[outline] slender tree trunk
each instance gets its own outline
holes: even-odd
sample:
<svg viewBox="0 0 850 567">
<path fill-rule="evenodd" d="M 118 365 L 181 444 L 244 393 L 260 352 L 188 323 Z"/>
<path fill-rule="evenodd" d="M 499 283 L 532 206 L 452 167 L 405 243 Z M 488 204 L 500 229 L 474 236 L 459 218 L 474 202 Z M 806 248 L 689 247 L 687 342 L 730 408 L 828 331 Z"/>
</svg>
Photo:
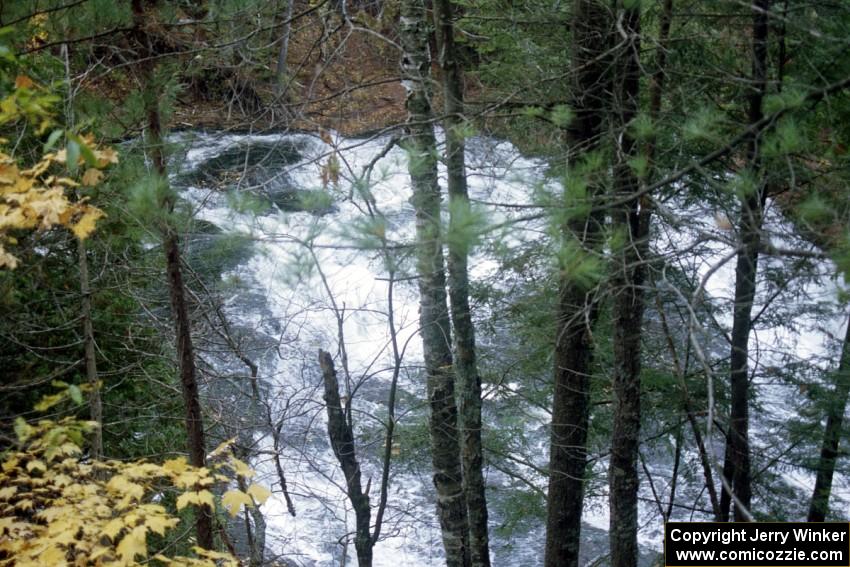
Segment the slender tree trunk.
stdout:
<svg viewBox="0 0 850 567">
<path fill-rule="evenodd" d="M 319 361 L 323 377 L 326 407 L 328 415 L 328 433 L 334 453 L 346 477 L 347 494 L 355 512 L 356 524 L 355 546 L 359 567 L 371 567 L 373 543 L 370 531 L 370 506 L 368 494 L 363 492 L 361 481 L 361 472 L 355 449 L 353 433 L 342 405 L 339 393 L 339 385 L 332 357 L 329 353 L 319 349 Z"/>
<path fill-rule="evenodd" d="M 477 368 L 475 334 L 469 302 L 468 256 L 469 244 L 459 228 L 468 216 L 469 203 L 465 167 L 465 145 L 463 133 L 463 80 L 454 40 L 453 6 L 451 0 L 434 0 L 433 8 L 444 95 L 447 176 L 450 205 L 448 248 L 448 277 L 452 325 L 455 335 L 455 356 L 454 365 L 460 391 L 459 406 L 462 439 L 461 443 L 464 487 L 469 519 L 470 558 L 472 567 L 486 567 L 490 566 L 488 527 L 488 517 L 483 470 L 481 379 Z"/>
<path fill-rule="evenodd" d="M 545 557 L 545 567 L 578 567 L 586 464 L 586 448 L 589 417 L 590 374 L 593 355 L 591 328 L 597 317 L 598 310 L 593 294 L 562 268 L 559 279 L 554 360 L 554 387 L 547 509 L 547 527 Z M 608 6 L 600 0 L 574 0 L 571 26 L 572 108 L 574 116 L 566 131 L 570 163 L 576 163 L 581 152 L 597 150 L 602 130 L 604 111 L 602 103 L 608 95 L 608 61 L 604 55 L 609 43 L 610 13 Z M 563 225 L 564 240 L 579 241 L 584 247 L 599 248 L 603 218 L 595 213 L 585 217 L 570 217 Z M 591 183 L 588 193 L 590 197 L 597 195 L 601 189 Z M 570 208 L 575 203 L 565 202 L 565 207 Z"/>
<path fill-rule="evenodd" d="M 642 206 L 638 199 L 633 199 L 612 210 L 612 228 L 624 241 L 612 251 L 613 259 L 611 286 L 613 294 L 613 427 L 609 468 L 610 539 L 612 567 L 636 567 L 638 557 L 637 531 L 638 527 L 638 491 L 639 487 L 638 464 L 640 438 L 641 390 L 640 382 L 642 325 L 645 302 L 643 290 L 649 238 L 649 209 Z M 619 199 L 635 193 L 639 187 L 638 180 L 629 163 L 635 152 L 635 143 L 629 132 L 629 125 L 638 112 L 640 69 L 640 8 L 621 8 L 622 32 L 629 37 L 616 57 L 617 80 L 614 110 L 617 140 L 613 179 L 613 198 Z"/>
<path fill-rule="evenodd" d="M 103 456 L 102 427 L 102 405 L 97 367 L 96 344 L 93 331 L 91 294 L 88 266 L 87 247 L 84 240 L 78 239 L 77 245 L 80 279 L 81 305 L 81 316 L 83 329 L 84 357 L 87 381 L 91 388 L 89 396 L 90 419 L 97 424 L 93 431 L 90 439 L 92 460 L 101 460 Z M 70 47 L 66 42 L 60 47 L 65 69 L 65 77 L 67 92 L 65 116 L 69 130 L 74 127 L 74 112 L 73 99 L 74 93 L 70 65 Z"/>
<path fill-rule="evenodd" d="M 736 263 L 736 275 L 730 362 L 731 409 L 724 472 L 739 502 L 748 510 L 751 502 L 751 484 L 749 439 L 748 435 L 749 419 L 748 392 L 749 388 L 748 341 L 752 326 L 751 315 L 756 290 L 757 268 L 766 191 L 761 178 L 758 136 L 754 134 L 748 145 L 747 156 L 748 167 L 757 180 L 757 185 L 751 194 L 742 199 L 739 228 L 741 242 Z M 748 120 L 751 125 L 759 122 L 763 118 L 762 103 L 766 90 L 766 72 L 769 0 L 756 0 L 753 4 L 753 18 L 752 85 L 749 100 Z M 721 499 L 721 513 L 724 520 L 728 519 L 731 497 L 724 489 Z M 734 516 L 736 521 L 746 521 L 745 515 L 736 504 Z"/>
<path fill-rule="evenodd" d="M 97 366 L 96 347 L 93 330 L 90 283 L 88 269 L 87 249 L 84 240 L 78 240 L 78 248 L 81 296 L 81 314 L 83 325 L 84 349 L 84 356 L 87 382 L 92 387 L 89 395 L 90 419 L 98 424 L 92 433 L 91 442 L 91 459 L 100 461 L 103 457 L 102 424 L 102 407 Z"/>
<path fill-rule="evenodd" d="M 656 302 L 668 348 L 674 361 L 674 368 L 681 390 L 684 408 L 697 446 L 706 486 L 715 521 L 721 521 L 720 507 L 713 476 L 711 460 L 708 455 L 701 430 L 697 421 L 692 400 L 685 379 L 685 371 L 679 359 L 661 302 L 656 293 Z M 649 82 L 649 113 L 651 121 L 657 127 L 661 115 L 662 101 L 666 72 L 667 51 L 672 20 L 673 0 L 664 0 L 659 22 L 659 35 L 656 59 L 657 66 Z M 645 154 L 650 167 L 646 182 L 651 182 L 656 172 L 655 161 L 657 150 L 657 138 L 653 135 L 646 145 Z M 672 496 L 666 517 L 671 515 L 673 505 Z M 649 206 L 645 200 L 641 206 Z"/>
<path fill-rule="evenodd" d="M 204 430 L 196 372 L 195 358 L 188 305 L 183 277 L 178 232 L 167 219 L 162 225 L 163 244 L 172 315 L 175 327 L 177 356 L 181 385 L 185 407 L 188 444 L 190 463 L 197 467 L 205 467 L 205 449 Z M 155 57 L 156 53 L 145 27 L 155 19 L 156 0 L 133 0 L 134 35 L 142 61 L 139 65 L 141 85 L 147 118 L 147 140 L 157 182 L 163 184 L 168 182 L 160 113 L 154 77 Z M 206 506 L 197 506 L 196 511 L 197 544 L 202 548 L 210 549 L 214 548 L 212 515 L 211 510 Z M 169 215 L 174 209 L 174 198 L 170 191 L 162 190 L 160 206 L 164 214 Z"/>
<path fill-rule="evenodd" d="M 824 522 L 829 509 L 829 501 L 840 441 L 845 409 L 850 398 L 850 320 L 848 326 L 843 344 L 841 357 L 836 378 L 836 386 L 828 407 L 826 424 L 818 467 L 816 481 L 807 518 L 807 522 Z"/>
<path fill-rule="evenodd" d="M 656 303 L 667 345 L 674 363 L 674 370 L 678 379 L 685 411 L 697 446 L 706 486 L 716 523 L 721 520 L 720 506 L 713 477 L 711 460 L 708 454 L 700 427 L 697 421 L 693 402 L 685 378 L 685 371 L 676 350 L 663 306 L 660 300 L 656 294 Z"/>
<path fill-rule="evenodd" d="M 281 29 L 279 54 L 276 69 L 276 88 L 279 96 L 282 92 L 287 73 L 287 63 L 291 26 L 293 7 L 294 0 L 282 0 L 287 3 L 284 12 L 284 21 Z"/>
<path fill-rule="evenodd" d="M 412 200 L 416 213 L 417 263 L 420 294 L 420 333 L 422 337 L 430 408 L 429 424 L 438 513 L 448 567 L 462 567 L 469 564 L 468 520 L 463 485 L 457 410 L 455 399 L 449 316 L 445 287 L 445 278 L 440 221 L 440 190 L 437 177 L 436 146 L 433 129 L 429 87 L 430 61 L 428 46 L 428 21 L 424 0 L 402 0 L 400 8 L 400 35 L 403 51 L 401 66 L 402 80 L 407 91 L 406 104 L 408 115 L 406 143 L 413 194 Z"/>
</svg>

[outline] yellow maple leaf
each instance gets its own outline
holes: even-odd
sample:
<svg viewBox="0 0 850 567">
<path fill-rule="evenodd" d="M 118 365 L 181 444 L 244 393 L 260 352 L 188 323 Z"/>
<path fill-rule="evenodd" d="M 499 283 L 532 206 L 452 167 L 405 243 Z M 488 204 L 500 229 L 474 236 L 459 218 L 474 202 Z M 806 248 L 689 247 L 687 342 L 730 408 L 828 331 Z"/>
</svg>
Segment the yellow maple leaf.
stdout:
<svg viewBox="0 0 850 567">
<path fill-rule="evenodd" d="M 104 167 L 111 163 L 116 165 L 118 162 L 118 155 L 116 151 L 109 147 L 100 149 L 93 151 L 97 159 L 97 165 L 100 167 Z"/>
<path fill-rule="evenodd" d="M 106 489 L 115 494 L 121 494 L 126 497 L 133 498 L 140 500 L 144 494 L 144 489 L 142 486 L 128 480 L 126 476 L 118 475 L 110 479 L 107 485 Z"/>
<path fill-rule="evenodd" d="M 169 473 L 179 474 L 185 472 L 189 467 L 187 460 L 183 457 L 178 457 L 178 458 L 166 460 L 162 466 L 163 470 Z"/>
<path fill-rule="evenodd" d="M 99 209 L 92 207 L 86 207 L 85 211 L 78 221 L 70 227 L 73 233 L 81 240 L 85 240 L 95 229 L 97 220 L 105 216 L 105 213 Z"/>
<path fill-rule="evenodd" d="M 125 535 L 119 543 L 116 549 L 118 556 L 126 561 L 131 561 L 138 556 L 147 557 L 146 535 L 147 529 L 143 526 L 138 526 Z"/>
<path fill-rule="evenodd" d="M 0 183 L 5 184 L 13 184 L 19 175 L 17 166 L 12 163 L 4 162 L 0 164 Z"/>
<path fill-rule="evenodd" d="M 18 75 L 15 80 L 15 88 L 31 88 L 35 85 L 32 79 L 25 75 Z"/>
<path fill-rule="evenodd" d="M 237 567 L 239 564 L 233 556 L 227 553 L 213 550 L 209 550 L 201 548 L 198 546 L 194 546 L 193 551 L 200 556 L 216 562 L 223 567 Z"/>
<path fill-rule="evenodd" d="M 67 187 L 78 187 L 81 185 L 74 180 L 70 178 L 64 177 L 58 177 L 54 182 L 59 185 Z"/>
<path fill-rule="evenodd" d="M 10 269 L 15 269 L 18 264 L 18 259 L 13 255 L 5 251 L 2 245 L 0 243 L 0 268 L 6 267 Z"/>
<path fill-rule="evenodd" d="M 153 532 L 159 535 L 164 535 L 167 529 L 169 529 L 175 526 L 179 523 L 179 520 L 175 518 L 170 518 L 163 516 L 153 516 L 146 518 L 145 525 Z"/>
<path fill-rule="evenodd" d="M 209 506 L 210 508 L 214 507 L 213 495 L 208 491 L 203 490 L 199 491 L 191 491 L 183 493 L 177 498 L 176 505 L 177 509 L 181 510 L 190 504 L 203 505 Z"/>
<path fill-rule="evenodd" d="M 23 175 L 34 178 L 42 175 L 49 167 L 52 161 L 52 154 L 47 154 L 49 155 L 43 158 L 35 165 L 31 168 L 25 170 L 20 173 Z"/>
<path fill-rule="evenodd" d="M 232 457 L 227 463 L 233 470 L 236 474 L 244 478 L 250 478 L 254 476 L 254 471 L 246 464 L 242 461 L 236 458 L 237 457 Z"/>
<path fill-rule="evenodd" d="M 249 495 L 239 490 L 230 490 L 223 495 L 221 500 L 222 504 L 233 517 L 237 515 L 242 505 L 249 507 L 253 506 L 253 501 Z"/>
<path fill-rule="evenodd" d="M 63 565 L 67 564 L 65 558 L 65 552 L 61 549 L 55 546 L 51 546 L 38 555 L 38 561 L 44 562 L 41 565 Z"/>
<path fill-rule="evenodd" d="M 122 518 L 116 518 L 109 521 L 103 528 L 100 533 L 106 536 L 114 542 L 118 535 L 124 527 L 124 522 Z"/>
<path fill-rule="evenodd" d="M 236 440 L 236 436 L 224 441 L 217 446 L 208 456 L 208 460 L 214 460 L 231 450 L 233 445 Z"/>
<path fill-rule="evenodd" d="M 247 492 L 258 504 L 262 504 L 271 496 L 271 492 L 265 487 L 261 485 L 257 484 L 253 484 L 248 488 Z"/>
<path fill-rule="evenodd" d="M 103 177 L 103 172 L 95 168 L 88 168 L 84 174 L 82 178 L 82 184 L 86 186 L 93 187 L 99 183 Z"/>
</svg>

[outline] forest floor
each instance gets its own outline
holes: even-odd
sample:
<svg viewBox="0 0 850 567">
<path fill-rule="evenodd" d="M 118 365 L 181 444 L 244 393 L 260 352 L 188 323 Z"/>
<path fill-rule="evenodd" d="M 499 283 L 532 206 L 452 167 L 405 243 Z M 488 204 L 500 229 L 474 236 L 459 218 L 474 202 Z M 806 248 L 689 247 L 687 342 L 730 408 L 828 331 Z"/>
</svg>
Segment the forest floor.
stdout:
<svg viewBox="0 0 850 567">
<path fill-rule="evenodd" d="M 406 116 L 404 91 L 399 78 L 399 51 L 393 37 L 382 35 L 384 31 L 381 21 L 364 12 L 355 14 L 347 25 L 337 14 L 315 12 L 293 22 L 288 59 L 289 72 L 281 93 L 277 92 L 274 75 L 276 57 L 269 58 L 266 76 L 238 71 L 239 80 L 228 80 L 220 96 L 189 91 L 179 97 L 171 122 L 173 128 L 208 129 L 258 133 L 262 132 L 292 130 L 311 131 L 334 131 L 347 137 L 364 135 L 403 123 Z M 308 8 L 296 2 L 295 13 Z"/>
</svg>

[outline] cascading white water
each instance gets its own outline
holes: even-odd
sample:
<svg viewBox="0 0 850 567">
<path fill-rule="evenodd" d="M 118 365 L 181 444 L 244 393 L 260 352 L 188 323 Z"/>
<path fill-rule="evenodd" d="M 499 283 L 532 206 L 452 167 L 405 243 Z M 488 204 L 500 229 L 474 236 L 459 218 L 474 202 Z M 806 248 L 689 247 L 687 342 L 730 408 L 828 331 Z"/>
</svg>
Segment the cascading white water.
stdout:
<svg viewBox="0 0 850 567">
<path fill-rule="evenodd" d="M 385 392 L 393 369 L 387 313 L 388 271 L 380 252 L 352 246 L 352 227 L 368 218 L 368 204 L 351 184 L 384 148 L 388 138 L 337 140 L 338 158 L 342 173 L 339 186 L 322 187 L 321 169 L 335 149 L 309 135 L 239 135 L 193 134 L 179 136 L 190 147 L 177 175 L 191 171 L 230 148 L 284 142 L 297 145 L 302 157 L 279 173 L 297 187 L 331 194 L 335 210 L 323 216 L 272 208 L 260 214 L 234 212 L 224 191 L 190 186 L 181 187 L 183 197 L 196 208 L 197 216 L 228 232 L 238 232 L 253 237 L 255 253 L 222 277 L 239 284 L 227 289 L 227 315 L 235 324 L 265 337 L 270 346 L 260 358 L 260 378 L 266 383 L 274 411 L 286 418 L 286 443 L 280 453 L 298 517 L 288 516 L 269 454 L 273 449 L 270 438 L 258 435 L 259 454 L 255 462 L 260 482 L 275 487 L 275 495 L 262 507 L 268 522 L 269 555 L 281 554 L 297 565 L 338 565 L 343 547 L 339 544 L 353 529 L 354 516 L 344 494 L 342 472 L 328 444 L 316 353 L 320 347 L 336 355 L 341 378 L 345 376 L 337 317 L 341 317 L 351 387 L 363 383 L 353 407 L 364 480 L 371 478 L 373 509 L 377 501 L 380 472 L 378 459 L 367 457 L 382 446 L 378 420 L 385 415 Z M 418 373 L 422 347 L 417 335 L 418 297 L 404 248 L 413 241 L 414 223 L 405 153 L 396 146 L 374 165 L 369 192 L 387 223 L 383 229 L 401 266 L 392 306 L 399 343 L 405 351 L 399 385 L 408 397 L 399 402 L 399 424 L 423 411 L 424 387 Z M 427 468 L 401 463 L 393 471 L 383 535 L 374 552 L 376 567 L 442 565 L 442 547 L 434 510 L 432 486 Z M 543 162 L 523 158 L 510 144 L 475 138 L 469 146 L 470 193 L 492 225 L 537 214 L 540 210 L 524 208 L 532 203 L 535 185 L 557 192 L 557 183 L 545 179 Z M 798 316 L 791 325 L 781 323 L 753 335 L 753 348 L 775 365 L 784 362 L 770 350 L 807 360 L 816 354 L 826 358 L 829 333 L 839 337 L 847 316 L 836 309 L 833 317 Z M 760 383 L 755 385 L 766 407 L 754 415 L 753 446 L 763 451 L 759 438 L 772 438 L 773 427 L 795 411 L 783 384 Z M 655 235 L 654 248 L 661 254 L 673 254 L 709 231 L 722 235 L 708 210 L 688 215 L 689 223 L 672 229 L 668 224 Z M 494 532 L 493 551 L 497 565 L 540 563 L 543 523 L 509 542 Z M 490 233 L 485 239 L 499 240 L 507 249 L 545 237 L 546 221 L 536 217 Z M 649 488 L 643 486 L 641 543 L 651 550 L 660 549 L 662 531 Z M 705 281 L 710 300 L 730 304 L 730 291 L 734 288 L 734 264 L 725 263 Z M 603 494 L 589 497 L 584 521 L 595 528 L 608 529 L 607 502 Z M 713 242 L 692 269 L 703 277 L 730 252 L 729 245 Z M 809 301 L 835 301 L 837 284 L 823 278 L 803 285 Z M 480 251 L 470 264 L 474 280 L 494 275 L 499 264 L 492 255 Z M 787 235 L 782 246 L 801 246 L 788 222 L 773 210 L 768 222 Z M 791 466 L 782 473 L 786 482 L 810 490 L 813 475 Z M 837 478 L 834 498 L 850 497 L 848 478 Z M 494 470 L 487 472 L 490 485 L 507 487 L 510 480 Z M 670 474 L 669 462 L 649 462 L 650 471 L 662 477 Z M 547 466 L 545 437 L 541 437 L 537 466 Z M 530 479 L 545 491 L 545 478 L 529 471 Z M 834 273 L 834 266 L 822 261 L 818 266 L 825 274 Z M 348 564 L 356 564 L 352 543 L 348 545 Z M 600 459 L 593 467 L 603 475 L 607 465 Z M 546 424 L 547 416 L 542 412 L 535 427 Z M 259 294 L 262 302 L 246 300 Z M 721 314 L 719 325 L 729 326 Z"/>
</svg>

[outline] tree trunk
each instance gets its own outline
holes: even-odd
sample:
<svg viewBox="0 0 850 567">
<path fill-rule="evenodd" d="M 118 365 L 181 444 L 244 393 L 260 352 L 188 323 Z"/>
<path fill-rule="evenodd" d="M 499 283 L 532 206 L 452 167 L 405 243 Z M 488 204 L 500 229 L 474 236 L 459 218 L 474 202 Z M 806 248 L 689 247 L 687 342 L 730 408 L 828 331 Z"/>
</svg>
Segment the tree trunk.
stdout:
<svg viewBox="0 0 850 567">
<path fill-rule="evenodd" d="M 81 316 L 83 329 L 84 357 L 87 381 L 91 388 L 89 396 L 90 419 L 97 424 L 93 431 L 90 439 L 91 445 L 91 458 L 96 461 L 103 459 L 102 422 L 102 405 L 97 368 L 96 347 L 93 330 L 90 281 L 88 270 L 87 245 L 83 239 L 78 239 L 77 248 L 80 276 L 81 308 Z M 74 126 L 73 88 L 70 64 L 70 49 L 68 43 L 63 43 L 61 47 L 61 53 L 64 64 L 67 92 L 65 116 L 69 130 Z"/>
<path fill-rule="evenodd" d="M 593 295 L 562 268 L 559 279 L 554 359 L 554 391 L 551 434 L 545 560 L 545 567 L 578 567 L 586 462 L 586 447 L 589 417 L 590 373 L 593 355 L 591 328 L 597 318 L 598 309 Z M 608 7 L 599 0 L 575 0 L 571 26 L 571 62 L 573 81 L 571 107 L 575 116 L 566 130 L 570 164 L 575 163 L 581 151 L 592 151 L 598 147 L 604 113 L 599 101 L 606 99 L 608 89 L 607 60 L 604 56 L 608 43 L 610 17 Z M 603 220 L 601 216 L 595 213 L 585 217 L 572 217 L 563 224 L 564 239 L 577 239 L 584 247 L 599 248 Z M 589 198 L 597 195 L 601 189 L 591 184 L 588 193 Z M 565 208 L 573 204 L 565 202 Z"/>
<path fill-rule="evenodd" d="M 469 249 L 468 235 L 462 234 L 461 225 L 468 216 L 469 202 L 465 169 L 465 145 L 463 133 L 463 80 L 454 41 L 452 0 L 434 0 L 433 10 L 443 87 L 445 119 L 447 181 L 450 206 L 448 249 L 448 277 L 452 325 L 455 335 L 455 355 L 454 366 L 460 391 L 459 406 L 462 440 L 461 446 L 464 488 L 469 519 L 470 558 L 472 567 L 486 567 L 490 566 L 488 527 L 488 515 L 483 470 L 481 379 L 478 372 L 474 326 L 469 303 L 468 255 Z"/>
<path fill-rule="evenodd" d="M 711 459 L 708 454 L 699 424 L 697 420 L 693 402 L 686 381 L 685 372 L 676 350 L 663 306 L 657 294 L 656 303 L 662 326 L 667 346 L 673 360 L 674 368 L 681 390 L 683 405 L 697 446 L 706 486 L 711 504 L 715 522 L 721 521 L 720 506 L 713 477 Z"/>
<path fill-rule="evenodd" d="M 293 7 L 294 0 L 282 0 L 287 3 L 284 12 L 284 20 L 281 31 L 280 40 L 281 43 L 276 68 L 276 88 L 278 96 L 282 94 L 287 72 L 287 62 Z"/>
<path fill-rule="evenodd" d="M 750 459 L 748 431 L 749 423 L 748 391 L 749 387 L 748 364 L 748 341 L 752 326 L 751 315 L 756 289 L 757 268 L 766 191 L 760 176 L 759 140 L 757 135 L 753 135 L 748 145 L 747 156 L 748 167 L 757 178 L 757 187 L 752 193 L 742 199 L 739 226 L 741 243 L 736 262 L 736 275 L 730 362 L 731 409 L 724 472 L 740 505 L 749 510 L 751 499 Z M 752 91 L 749 96 L 748 123 L 755 124 L 763 118 L 762 103 L 766 89 L 766 71 L 769 0 L 756 0 L 753 4 L 753 14 Z M 721 513 L 724 520 L 728 519 L 732 497 L 724 490 L 721 499 Z M 736 521 L 746 521 L 745 513 L 736 504 L 734 516 Z"/>
<path fill-rule="evenodd" d="M 328 432 L 333 450 L 346 478 L 347 493 L 355 513 L 356 525 L 355 546 L 359 567 L 371 567 L 373 545 L 370 530 L 370 510 L 369 496 L 363 492 L 361 482 L 361 471 L 356 455 L 353 433 L 340 399 L 337 375 L 331 354 L 319 349 L 319 362 L 322 372 L 328 421 Z"/>
<path fill-rule="evenodd" d="M 817 471 L 816 482 L 807 518 L 807 522 L 824 522 L 829 509 L 829 501 L 841 435 L 844 415 L 850 393 L 850 320 L 848 326 L 843 344 L 841 357 L 836 378 L 836 387 L 828 406 L 826 426 Z"/>
<path fill-rule="evenodd" d="M 438 513 L 448 567 L 462 567 L 469 564 L 468 520 L 466 500 L 464 494 L 458 430 L 458 415 L 455 399 L 449 316 L 445 287 L 445 278 L 440 221 L 440 192 L 437 175 L 436 149 L 429 92 L 430 62 L 428 47 L 428 21 L 423 0 L 403 0 L 400 7 L 400 35 L 403 51 L 401 66 L 402 80 L 407 91 L 406 104 L 408 115 L 406 143 L 413 194 L 412 200 L 416 213 L 417 266 L 420 294 L 420 333 L 422 337 L 430 408 L 429 424 Z"/>
<path fill-rule="evenodd" d="M 79 239 L 77 244 L 79 260 L 81 296 L 81 316 L 83 325 L 84 355 L 87 382 L 92 387 L 89 395 L 90 419 L 98 424 L 92 433 L 91 442 L 91 460 L 101 460 L 103 456 L 102 425 L 102 407 L 97 366 L 96 347 L 93 331 L 90 284 L 88 271 L 87 248 L 84 240 Z"/>
<path fill-rule="evenodd" d="M 609 469 L 610 539 L 612 567 L 636 567 L 638 556 L 637 532 L 638 528 L 638 462 L 640 438 L 641 388 L 640 384 L 642 324 L 645 302 L 643 290 L 649 238 L 649 209 L 634 198 L 612 210 L 612 230 L 624 240 L 612 250 L 613 260 L 611 283 L 613 297 L 613 426 Z M 629 38 L 617 55 L 614 116 L 617 138 L 613 178 L 613 197 L 618 200 L 635 193 L 639 187 L 638 180 L 629 163 L 635 152 L 635 143 L 629 132 L 629 125 L 638 112 L 640 69 L 640 11 L 636 8 L 630 9 L 622 8 L 622 30 Z"/>
<path fill-rule="evenodd" d="M 185 287 L 182 274 L 179 239 L 176 229 L 167 220 L 162 223 L 163 244 L 172 315 L 175 327 L 177 358 L 185 407 L 188 444 L 190 463 L 197 467 L 205 467 L 205 451 L 204 430 L 196 372 L 194 349 L 191 334 L 191 326 Z M 164 150 L 160 112 L 154 78 L 155 50 L 150 43 L 150 34 L 146 33 L 145 26 L 155 20 L 155 1 L 133 0 L 134 34 L 141 59 L 139 66 L 141 83 L 147 119 L 147 139 L 157 183 L 166 184 L 168 179 Z M 197 543 L 201 548 L 210 549 L 214 548 L 212 514 L 208 506 L 197 506 Z M 168 191 L 162 191 L 160 206 L 164 214 L 170 214 L 174 207 L 174 199 Z"/>
<path fill-rule="evenodd" d="M 674 362 L 674 369 L 680 385 L 684 407 L 697 446 L 706 486 L 715 521 L 721 521 L 720 506 L 713 477 L 711 459 L 708 455 L 701 430 L 697 421 L 692 400 L 685 379 L 685 373 L 679 360 L 662 305 L 656 294 L 656 302 L 667 344 Z M 657 54 L 657 66 L 649 82 L 649 113 L 652 124 L 657 125 L 660 117 L 666 72 L 666 62 L 672 16 L 673 0 L 664 0 L 659 23 L 659 34 Z M 653 135 L 647 143 L 645 153 L 649 166 L 648 183 L 652 181 L 655 171 L 655 157 L 657 150 L 657 139 Z M 671 498 L 667 516 L 669 518 L 673 503 Z"/>
</svg>

